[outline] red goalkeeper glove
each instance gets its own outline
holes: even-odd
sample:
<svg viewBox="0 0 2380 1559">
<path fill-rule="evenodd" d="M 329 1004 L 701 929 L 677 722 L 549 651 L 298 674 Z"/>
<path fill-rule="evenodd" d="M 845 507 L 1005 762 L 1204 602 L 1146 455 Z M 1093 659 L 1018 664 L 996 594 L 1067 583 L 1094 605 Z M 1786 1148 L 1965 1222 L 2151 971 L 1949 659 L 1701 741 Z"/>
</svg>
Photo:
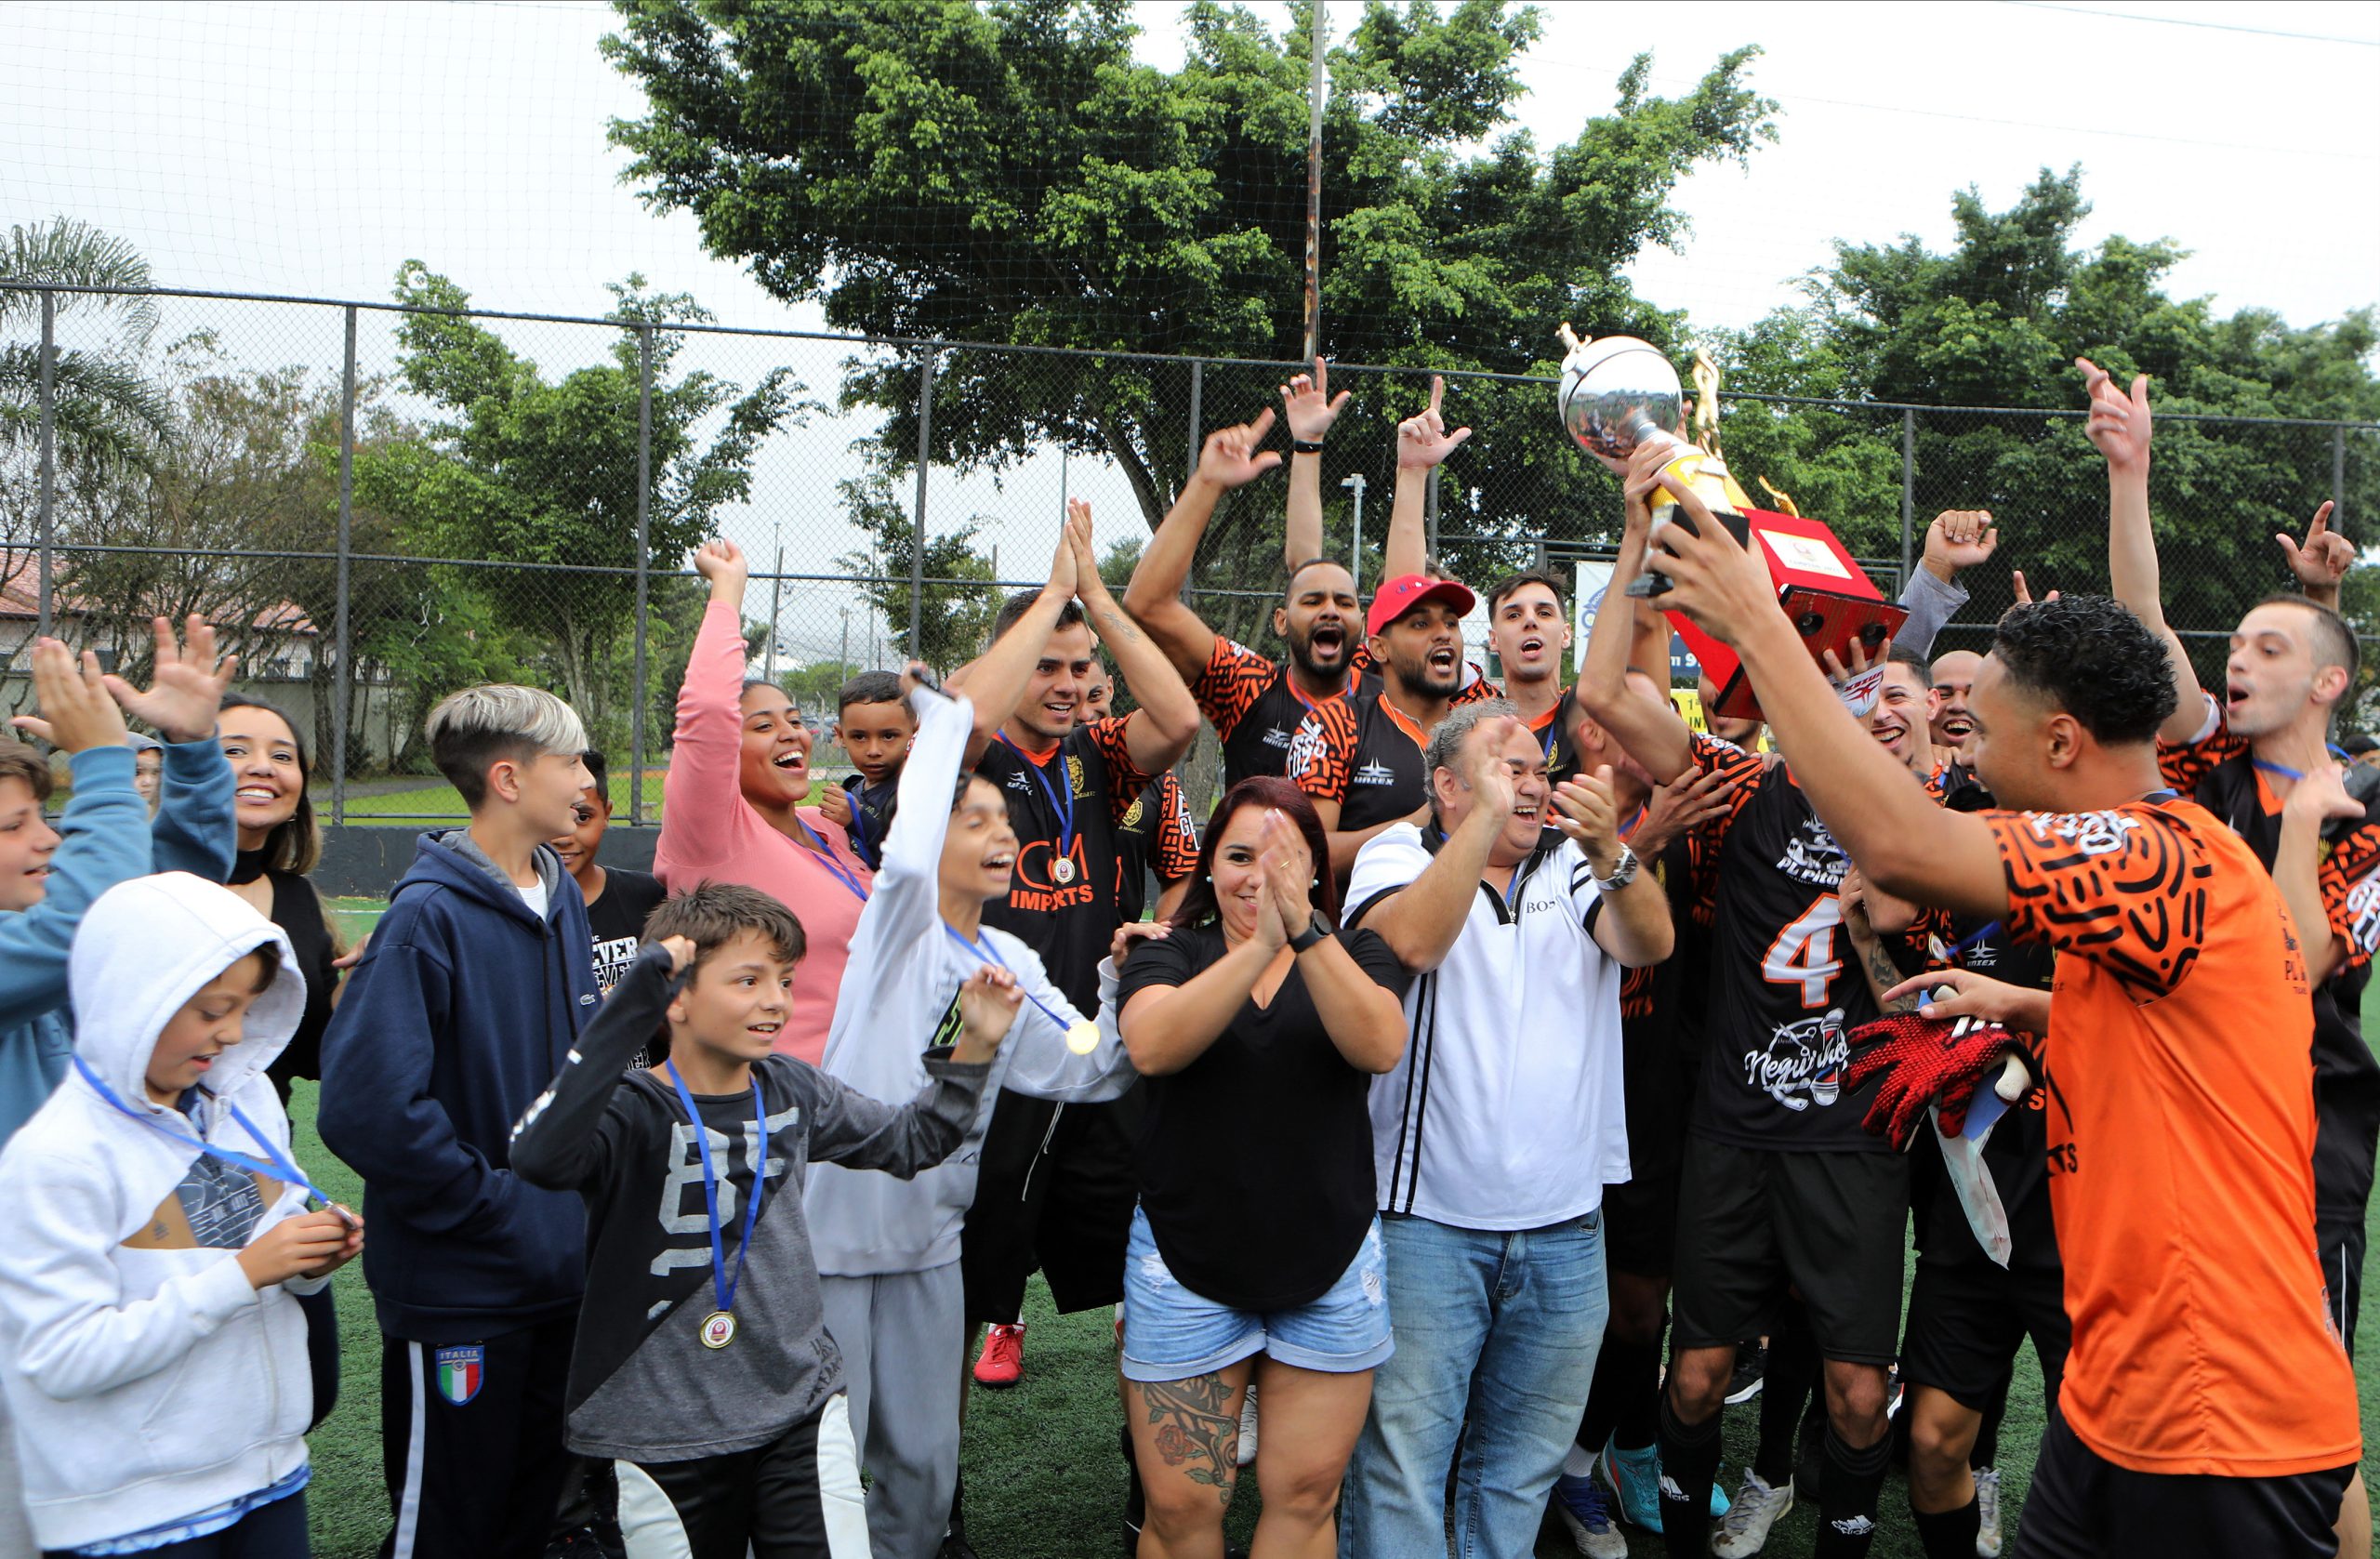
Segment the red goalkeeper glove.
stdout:
<svg viewBox="0 0 2380 1559">
<path fill-rule="evenodd" d="M 1845 1081 L 1854 1090 L 1881 1074 L 1882 1081 L 1862 1125 L 1900 1151 L 1909 1147 L 1930 1103 L 1937 1106 L 1940 1130 L 1950 1136 L 1962 1131 L 1976 1088 L 2010 1050 L 2021 1049 L 2017 1037 L 1999 1024 L 1971 1018 L 1928 1019 L 1911 1012 L 1884 1017 L 1855 1028 L 1848 1037 L 1853 1050 Z"/>
</svg>

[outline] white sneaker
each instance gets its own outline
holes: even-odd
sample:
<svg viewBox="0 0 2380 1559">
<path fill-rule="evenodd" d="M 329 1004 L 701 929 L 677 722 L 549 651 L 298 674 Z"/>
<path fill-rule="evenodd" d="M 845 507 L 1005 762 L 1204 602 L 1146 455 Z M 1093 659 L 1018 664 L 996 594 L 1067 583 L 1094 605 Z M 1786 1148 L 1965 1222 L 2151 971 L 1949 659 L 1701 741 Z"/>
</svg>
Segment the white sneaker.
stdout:
<svg viewBox="0 0 2380 1559">
<path fill-rule="evenodd" d="M 1999 1559 L 2003 1552 L 2003 1535 L 2000 1505 L 2001 1479 L 1996 1468 L 1981 1468 L 1974 1472 L 1979 1520 L 1976 1552 L 1979 1559 Z"/>
<path fill-rule="evenodd" d="M 1775 1523 L 1792 1509 L 1794 1501 L 1790 1479 L 1784 1487 L 1772 1487 L 1757 1472 L 1747 1470 L 1739 1491 L 1712 1540 L 1712 1552 L 1721 1559 L 1751 1559 L 1761 1552 Z"/>
<path fill-rule="evenodd" d="M 1240 1417 L 1236 1457 L 1236 1467 L 1245 1468 L 1252 1466 L 1256 1460 L 1258 1445 L 1258 1410 L 1256 1387 L 1252 1381 L 1247 1389 Z"/>
</svg>

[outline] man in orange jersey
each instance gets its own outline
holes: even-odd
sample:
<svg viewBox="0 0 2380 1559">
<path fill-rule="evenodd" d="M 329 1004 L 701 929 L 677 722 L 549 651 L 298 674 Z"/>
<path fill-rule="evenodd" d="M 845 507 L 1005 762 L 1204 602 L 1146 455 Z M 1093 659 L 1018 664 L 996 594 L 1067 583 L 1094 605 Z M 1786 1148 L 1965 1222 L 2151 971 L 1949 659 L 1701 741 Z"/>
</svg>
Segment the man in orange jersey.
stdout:
<svg viewBox="0 0 2380 1559">
<path fill-rule="evenodd" d="M 2241 839 L 2204 809 L 2165 787 L 2153 740 L 2175 705 L 2163 643 L 2115 601 L 2074 597 L 2015 609 L 2000 625 L 1970 693 L 1975 768 L 2005 811 L 1946 813 L 1913 788 L 1848 715 L 1778 609 L 1767 576 L 1690 493 L 1674 493 L 1692 523 L 1659 536 L 1654 562 L 1676 587 L 1667 601 L 1738 650 L 1798 783 L 1869 881 L 1902 897 L 2003 923 L 2012 937 L 2056 949 L 2049 1168 L 2074 1343 L 2016 1539 L 2018 1559 L 2127 1553 L 2330 1556 L 2343 1493 L 2360 1453 L 2353 1374 L 2328 1315 L 2314 1240 L 2312 1011 L 2303 952 L 2279 891 Z M 1886 1066 L 1879 1110 L 1938 1095 L 1949 1130 L 2009 1041 L 1995 1030 L 1941 1028 Z"/>
</svg>

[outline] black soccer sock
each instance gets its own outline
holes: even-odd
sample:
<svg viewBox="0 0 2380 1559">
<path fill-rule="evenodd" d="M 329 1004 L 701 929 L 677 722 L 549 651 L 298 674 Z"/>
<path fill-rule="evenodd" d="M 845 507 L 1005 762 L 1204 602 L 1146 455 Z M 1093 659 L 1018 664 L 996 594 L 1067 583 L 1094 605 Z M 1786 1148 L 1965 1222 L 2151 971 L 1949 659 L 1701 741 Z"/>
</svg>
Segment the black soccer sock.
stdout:
<svg viewBox="0 0 2380 1559">
<path fill-rule="evenodd" d="M 1980 1526 L 1980 1513 L 1977 1501 L 1972 1497 L 1964 1506 L 1947 1512 L 1928 1513 L 1916 1511 L 1913 1506 L 1911 1512 L 1926 1559 L 1969 1559 L 1976 1553 Z"/>
<path fill-rule="evenodd" d="M 1863 1559 L 1874 1539 L 1881 1489 L 1890 1457 L 1890 1434 L 1880 1436 L 1873 1446 L 1857 1449 L 1845 1445 L 1831 1425 L 1824 1434 L 1824 1458 L 1819 1488 L 1819 1522 L 1814 1553 L 1817 1559 Z"/>
<path fill-rule="evenodd" d="M 1711 1495 L 1721 1460 L 1721 1414 L 1714 1414 L 1704 1423 L 1690 1426 L 1679 1420 L 1665 1390 L 1658 1405 L 1659 1443 L 1664 1477 L 1660 1486 L 1660 1506 L 1665 1539 L 1671 1553 L 1697 1555 L 1708 1552 Z"/>
<path fill-rule="evenodd" d="M 1794 1438 L 1806 1403 L 1814 1392 L 1823 1394 L 1818 1381 L 1820 1363 L 1816 1341 L 1801 1305 L 1789 1302 L 1780 1307 L 1780 1315 L 1769 1340 L 1760 1412 L 1760 1436 L 1752 1469 L 1773 1487 L 1785 1487 L 1794 1466 Z"/>
<path fill-rule="evenodd" d="M 1660 1350 L 1658 1344 L 1622 1342 L 1606 1336 L 1600 1353 L 1577 1444 L 1590 1453 L 1600 1453 L 1608 1439 L 1621 1448 L 1635 1449 L 1653 1444 L 1658 1433 L 1660 1388 Z"/>
<path fill-rule="evenodd" d="M 1998 1433 L 2006 1410 L 2013 1376 L 2013 1364 L 2001 1376 L 1982 1413 L 1980 1427 L 1968 1459 L 1970 1468 L 1977 1470 L 1997 1466 L 1998 1458 Z"/>
</svg>

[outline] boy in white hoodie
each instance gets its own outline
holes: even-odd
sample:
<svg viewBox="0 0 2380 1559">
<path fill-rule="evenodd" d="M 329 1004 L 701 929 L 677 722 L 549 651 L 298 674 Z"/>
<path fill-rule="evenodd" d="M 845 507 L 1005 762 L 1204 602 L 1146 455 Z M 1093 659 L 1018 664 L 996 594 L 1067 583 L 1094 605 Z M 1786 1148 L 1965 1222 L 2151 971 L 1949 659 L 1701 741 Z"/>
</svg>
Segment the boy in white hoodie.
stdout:
<svg viewBox="0 0 2380 1559">
<path fill-rule="evenodd" d="M 1009 969 L 1025 998 L 994 1064 L 984 1103 L 955 1154 L 911 1181 L 821 1165 L 809 1179 L 805 1200 L 828 1330 L 841 1352 L 853 1434 L 871 1479 L 867 1520 L 874 1559 L 932 1559 L 942 1545 L 958 1480 L 966 1337 L 959 1246 L 961 1225 L 973 1198 L 991 1100 L 1002 1090 L 1067 1103 L 1115 1100 L 1137 1077 L 1111 1022 L 1086 1019 L 1051 982 L 1038 957 L 1013 934 L 983 924 L 986 901 L 1004 902 L 1019 846 L 1006 804 L 993 782 L 961 775 L 973 706 L 919 684 L 914 664 L 904 683 L 919 726 L 898 780 L 898 803 L 850 951 L 822 1064 L 827 1075 L 879 1100 L 908 1097 L 926 1078 L 915 1035 L 958 1028 L 961 986 L 987 963 Z M 1102 967 L 1103 990 L 1112 988 L 1113 970 Z"/>
<path fill-rule="evenodd" d="M 0 1387 L 7 1395 L 35 1538 L 49 1553 L 149 1552 L 270 1559 L 306 1554 L 307 1431 L 313 1403 L 305 1320 L 294 1293 L 314 1293 L 362 1248 L 361 1222 L 341 1208 L 307 1212 L 308 1184 L 290 1156 L 288 1123 L 264 1071 L 298 1025 L 306 991 L 283 931 L 226 888 L 180 873 L 140 878 L 109 889 L 84 916 L 70 956 L 70 982 L 78 1024 L 77 1053 L 62 1085 L 0 1156 Z"/>
</svg>

